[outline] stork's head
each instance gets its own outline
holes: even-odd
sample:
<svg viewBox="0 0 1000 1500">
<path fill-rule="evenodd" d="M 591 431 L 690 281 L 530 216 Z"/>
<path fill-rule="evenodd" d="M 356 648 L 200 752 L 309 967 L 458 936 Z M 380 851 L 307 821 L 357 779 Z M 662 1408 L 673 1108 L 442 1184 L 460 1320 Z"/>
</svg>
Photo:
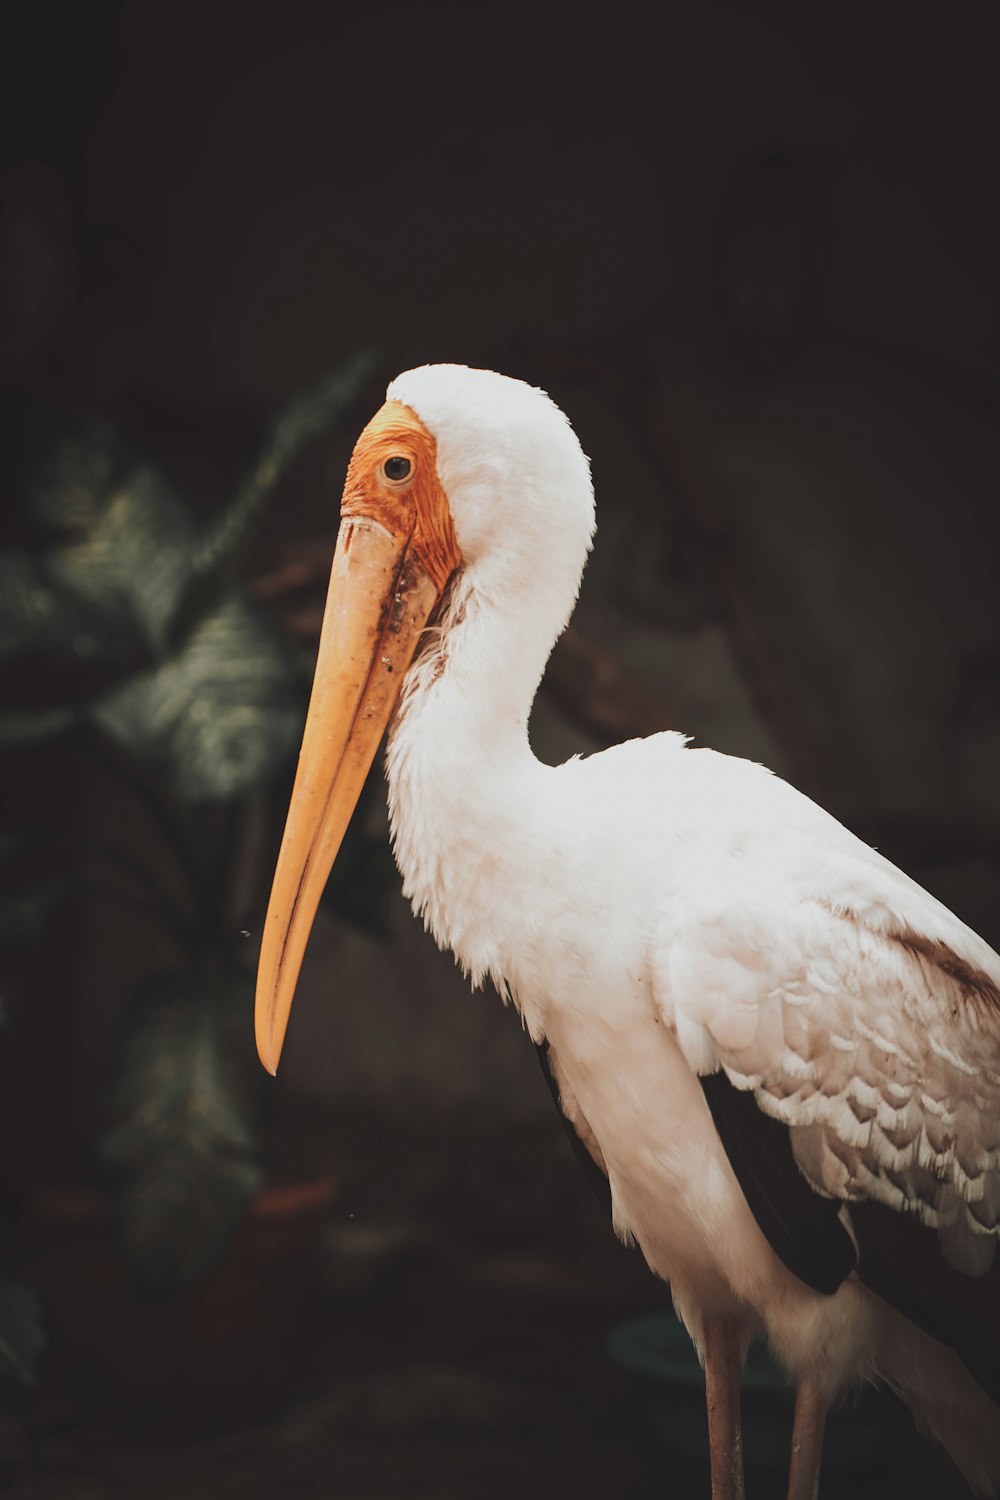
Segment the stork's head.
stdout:
<svg viewBox="0 0 1000 1500">
<path fill-rule="evenodd" d="M 438 364 L 409 371 L 389 385 L 386 402 L 360 435 L 349 465 L 314 682 L 293 793 L 266 919 L 258 974 L 256 1020 L 258 1050 L 266 1068 L 276 1070 L 305 946 L 320 897 L 376 751 L 392 715 L 422 631 L 457 569 L 464 568 L 501 604 L 515 585 L 546 572 L 566 574 L 571 605 L 593 529 L 593 502 L 588 463 L 565 416 L 543 392 L 496 373 Z"/>
</svg>

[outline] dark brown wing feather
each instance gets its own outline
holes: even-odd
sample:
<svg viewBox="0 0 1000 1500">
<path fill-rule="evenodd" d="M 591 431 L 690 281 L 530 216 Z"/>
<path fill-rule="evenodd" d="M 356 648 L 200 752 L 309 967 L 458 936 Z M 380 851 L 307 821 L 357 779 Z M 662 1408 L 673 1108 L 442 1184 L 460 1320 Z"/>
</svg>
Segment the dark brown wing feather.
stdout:
<svg viewBox="0 0 1000 1500">
<path fill-rule="evenodd" d="M 814 1192 L 793 1160 L 788 1129 L 759 1110 L 750 1094 L 736 1090 L 721 1073 L 700 1080 L 716 1127 L 755 1218 L 778 1257 L 801 1279 L 823 1293 L 833 1293 L 856 1264 L 854 1245 L 838 1218 L 839 1204 Z M 563 1109 L 547 1043 L 536 1046 L 542 1071 L 575 1155 L 591 1187 L 610 1216 L 612 1207 L 609 1183 Z"/>
<path fill-rule="evenodd" d="M 779 1258 L 798 1278 L 821 1293 L 832 1294 L 852 1271 L 879 1297 L 941 1343 L 954 1350 L 991 1399 L 1000 1407 L 1000 1258 L 985 1276 L 975 1277 L 955 1269 L 943 1256 L 937 1233 L 912 1216 L 873 1202 L 851 1202 L 849 1209 L 858 1249 L 839 1220 L 840 1201 L 815 1193 L 795 1161 L 788 1127 L 759 1109 L 751 1092 L 735 1088 L 722 1072 L 701 1078 L 703 1091 L 722 1144 L 756 1222 Z M 540 1066 L 575 1155 L 591 1187 L 611 1216 L 610 1184 L 563 1110 L 545 1042 L 537 1047 Z"/>
<path fill-rule="evenodd" d="M 821 1293 L 832 1295 L 855 1267 L 857 1256 L 850 1236 L 839 1220 L 840 1202 L 814 1192 L 794 1160 L 788 1127 L 760 1111 L 751 1092 L 736 1089 L 722 1072 L 702 1077 L 700 1081 L 720 1139 L 755 1220 L 780 1260 L 801 1280 Z"/>
<path fill-rule="evenodd" d="M 1000 1260 L 983 1276 L 973 1276 L 954 1268 L 943 1256 L 938 1233 L 912 1216 L 873 1202 L 851 1203 L 850 1213 L 859 1248 L 858 1277 L 885 1301 L 940 1342 L 953 1349 L 993 1401 L 1000 1407 Z"/>
<path fill-rule="evenodd" d="M 837 1217 L 842 1203 L 815 1193 L 795 1162 L 788 1127 L 759 1110 L 750 1091 L 737 1090 L 721 1072 L 701 1080 L 720 1138 L 755 1219 L 777 1255 L 794 1274 L 820 1292 L 832 1293 L 855 1267 L 860 1280 L 893 1308 L 956 1353 L 993 1401 L 1000 1405 L 1000 1260 L 985 1275 L 977 1277 L 955 1269 L 943 1255 L 937 1232 L 910 1215 L 873 1202 L 851 1202 L 849 1210 L 858 1250 Z"/>
</svg>

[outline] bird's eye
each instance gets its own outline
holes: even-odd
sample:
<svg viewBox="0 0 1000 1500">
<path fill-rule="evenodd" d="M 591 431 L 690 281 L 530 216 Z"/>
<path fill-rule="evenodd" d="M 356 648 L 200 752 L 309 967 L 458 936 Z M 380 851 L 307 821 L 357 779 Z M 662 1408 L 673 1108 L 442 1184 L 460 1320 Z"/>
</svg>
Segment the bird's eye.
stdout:
<svg viewBox="0 0 1000 1500">
<path fill-rule="evenodd" d="M 398 482 L 408 477 L 412 467 L 411 462 L 408 458 L 401 456 L 392 456 L 387 459 L 383 466 L 383 472 L 388 479 Z"/>
</svg>

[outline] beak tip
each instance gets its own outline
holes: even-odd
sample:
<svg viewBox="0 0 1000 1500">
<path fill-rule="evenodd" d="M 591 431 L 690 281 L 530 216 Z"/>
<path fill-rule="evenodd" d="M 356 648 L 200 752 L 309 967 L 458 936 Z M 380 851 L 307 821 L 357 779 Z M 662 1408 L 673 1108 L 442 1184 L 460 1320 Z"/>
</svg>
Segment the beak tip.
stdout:
<svg viewBox="0 0 1000 1500">
<path fill-rule="evenodd" d="M 258 1058 L 265 1071 L 272 1076 L 276 1076 L 280 1054 L 280 1048 L 275 1052 L 272 1038 L 266 1038 L 258 1036 L 257 1041 Z"/>
</svg>

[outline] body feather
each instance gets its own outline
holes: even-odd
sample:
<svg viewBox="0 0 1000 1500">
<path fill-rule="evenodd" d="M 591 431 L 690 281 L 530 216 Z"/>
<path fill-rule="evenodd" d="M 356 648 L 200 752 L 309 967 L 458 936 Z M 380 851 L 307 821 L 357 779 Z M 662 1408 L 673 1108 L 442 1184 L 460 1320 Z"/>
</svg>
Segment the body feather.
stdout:
<svg viewBox="0 0 1000 1500">
<path fill-rule="evenodd" d="M 1000 1412 L 992 1400 L 997 1351 L 975 1358 L 976 1308 L 989 1341 L 1000 1209 L 1000 957 L 948 910 L 809 799 L 761 768 L 663 734 L 550 768 L 528 748 L 527 718 L 548 654 L 572 607 L 594 524 L 587 465 L 562 416 L 542 394 L 491 374 L 433 367 L 401 377 L 389 394 L 411 406 L 433 431 L 464 564 L 406 682 L 387 752 L 392 835 L 407 897 L 476 984 L 488 978 L 518 1007 L 589 1169 L 606 1177 L 614 1225 L 670 1284 L 676 1308 L 699 1344 L 708 1318 L 735 1321 L 744 1341 L 763 1334 L 794 1380 L 811 1379 L 833 1397 L 854 1377 L 880 1379 L 901 1393 L 984 1496 L 1000 1488 Z"/>
</svg>

